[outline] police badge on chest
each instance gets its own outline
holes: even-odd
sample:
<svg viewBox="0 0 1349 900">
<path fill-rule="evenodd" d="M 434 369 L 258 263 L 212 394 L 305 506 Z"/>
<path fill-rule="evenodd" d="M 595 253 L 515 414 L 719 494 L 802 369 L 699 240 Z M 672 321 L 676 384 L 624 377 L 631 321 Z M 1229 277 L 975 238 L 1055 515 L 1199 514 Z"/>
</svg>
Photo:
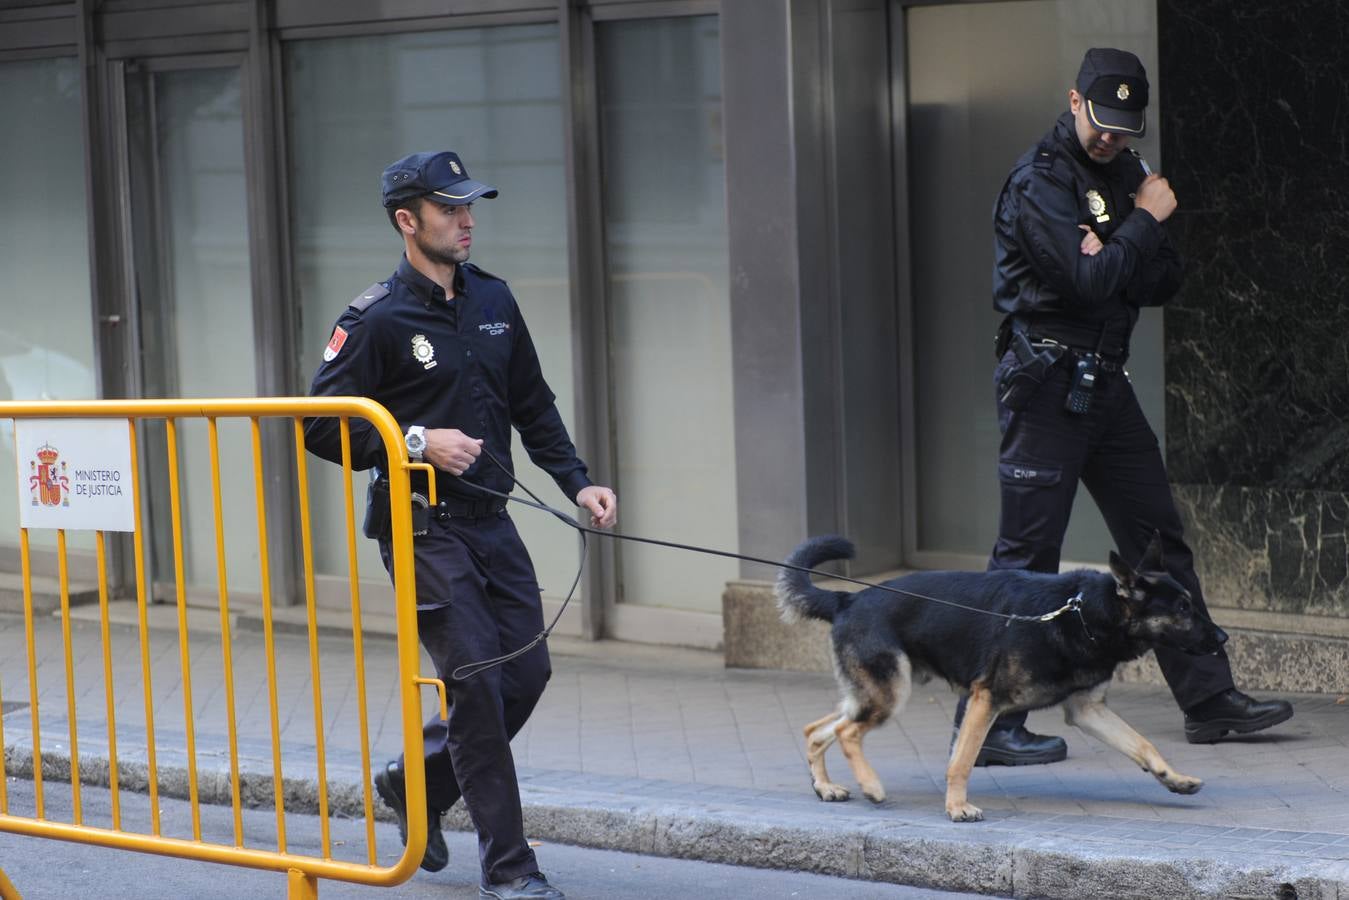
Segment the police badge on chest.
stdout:
<svg viewBox="0 0 1349 900">
<path fill-rule="evenodd" d="M 423 368 L 429 370 L 437 365 L 434 348 L 425 335 L 417 334 L 411 340 L 413 357 L 418 362 L 422 364 Z"/>
<path fill-rule="evenodd" d="M 1097 223 L 1104 223 L 1110 221 L 1111 217 L 1107 210 L 1105 201 L 1100 192 L 1095 189 L 1091 189 L 1087 191 L 1085 196 L 1087 201 L 1089 211 Z"/>
</svg>

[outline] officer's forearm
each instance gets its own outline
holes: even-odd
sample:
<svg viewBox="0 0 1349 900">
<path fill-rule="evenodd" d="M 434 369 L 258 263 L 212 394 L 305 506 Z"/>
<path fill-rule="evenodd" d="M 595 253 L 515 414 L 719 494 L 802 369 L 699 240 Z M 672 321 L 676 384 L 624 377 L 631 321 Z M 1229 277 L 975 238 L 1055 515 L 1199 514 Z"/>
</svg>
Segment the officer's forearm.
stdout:
<svg viewBox="0 0 1349 900">
<path fill-rule="evenodd" d="M 334 417 L 314 417 L 305 419 L 304 430 L 304 440 L 306 449 L 313 454 L 338 465 L 342 464 L 340 421 Z M 379 435 L 369 424 L 362 421 L 350 420 L 351 465 L 354 470 L 364 470 L 376 465 L 382 465 L 385 457 Z"/>
</svg>

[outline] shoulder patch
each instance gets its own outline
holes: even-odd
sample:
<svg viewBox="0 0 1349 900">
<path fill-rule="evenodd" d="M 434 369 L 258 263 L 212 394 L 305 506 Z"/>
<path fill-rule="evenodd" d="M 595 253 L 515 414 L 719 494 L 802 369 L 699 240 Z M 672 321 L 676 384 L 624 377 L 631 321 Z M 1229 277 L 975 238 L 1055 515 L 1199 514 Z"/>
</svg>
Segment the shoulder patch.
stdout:
<svg viewBox="0 0 1349 900">
<path fill-rule="evenodd" d="M 348 307 L 361 314 L 370 306 L 389 295 L 390 291 L 385 283 L 375 283 L 368 288 L 350 302 Z"/>
<path fill-rule="evenodd" d="M 1049 144 L 1041 144 L 1035 151 L 1032 163 L 1035 168 L 1047 169 L 1053 166 L 1057 153 L 1054 147 Z"/>
<path fill-rule="evenodd" d="M 348 332 L 339 325 L 335 327 L 329 342 L 327 345 L 323 354 L 323 361 L 329 362 L 336 358 L 343 346 L 348 336 Z"/>
</svg>

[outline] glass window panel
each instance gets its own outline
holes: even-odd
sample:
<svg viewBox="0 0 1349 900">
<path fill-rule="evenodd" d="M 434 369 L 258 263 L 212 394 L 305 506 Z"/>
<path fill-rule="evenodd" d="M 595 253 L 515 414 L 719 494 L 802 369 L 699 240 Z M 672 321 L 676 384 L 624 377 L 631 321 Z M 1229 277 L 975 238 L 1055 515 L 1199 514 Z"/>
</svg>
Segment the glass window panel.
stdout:
<svg viewBox="0 0 1349 900">
<path fill-rule="evenodd" d="M 0 332 L 0 399 L 47 400 L 94 399 L 97 391 L 88 262 L 87 221 L 79 64 L 74 57 L 0 63 L 0 121 L 24 125 L 0 129 L 0 244 L 0 272 L 4 272 L 5 322 Z M 15 547 L 18 543 L 16 466 L 12 421 L 0 422 L 0 516 L 0 546 Z M 55 547 L 55 531 L 32 530 L 29 537 L 33 547 Z M 69 548 L 93 549 L 93 536 L 89 532 L 70 532 Z"/>
<path fill-rule="evenodd" d="M 133 212 L 145 382 L 147 396 L 192 397 L 256 397 L 256 379 L 240 70 L 233 67 L 133 74 L 128 80 L 128 125 L 133 161 Z M 219 423 L 219 444 L 225 559 L 230 587 L 255 592 L 261 586 L 250 430 L 246 422 L 227 418 Z M 184 559 L 188 583 L 215 588 L 217 578 L 216 529 L 207 426 L 203 419 L 181 419 L 177 435 Z M 174 579 L 168 474 L 159 467 L 166 460 L 165 429 L 158 422 L 146 428 L 145 473 L 153 496 L 155 580 Z"/>
<path fill-rule="evenodd" d="M 604 217 L 611 328 L 611 397 L 625 531 L 730 550 L 738 545 L 724 167 L 721 122 L 719 20 L 713 16 L 607 22 L 597 27 L 604 183 Z M 726 582 L 739 576 L 735 561 L 633 544 L 619 547 L 622 601 L 718 612 Z"/>
<path fill-rule="evenodd" d="M 559 36 L 556 25 L 544 24 L 289 42 L 285 47 L 292 241 L 303 323 L 299 358 L 305 388 L 317 366 L 334 322 L 349 300 L 376 280 L 386 279 L 398 263 L 402 247 L 381 206 L 379 176 L 385 165 L 410 152 L 441 149 L 457 150 L 474 177 L 499 187 L 500 197 L 475 204 L 474 263 L 507 279 L 521 305 L 563 418 L 574 421 Z M 548 516 L 517 508 L 512 511 L 533 557 L 545 595 L 561 597 L 570 585 L 578 562 L 576 535 Z M 311 501 L 316 523 L 316 572 L 346 576 L 347 564 L 340 474 L 329 464 L 311 465 Z M 514 452 L 518 477 L 546 499 L 559 500 L 550 478 L 531 464 L 517 440 Z M 374 541 L 358 541 L 363 576 L 384 578 Z M 363 505 L 365 474 L 355 475 L 358 508 Z"/>
</svg>

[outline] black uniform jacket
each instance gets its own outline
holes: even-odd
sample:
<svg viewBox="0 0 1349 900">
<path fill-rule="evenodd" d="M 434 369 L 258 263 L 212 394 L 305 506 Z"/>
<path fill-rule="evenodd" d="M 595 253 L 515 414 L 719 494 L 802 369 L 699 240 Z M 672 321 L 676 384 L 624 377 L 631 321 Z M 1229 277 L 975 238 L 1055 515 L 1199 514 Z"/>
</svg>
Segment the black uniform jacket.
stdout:
<svg viewBox="0 0 1349 900">
<path fill-rule="evenodd" d="M 363 396 L 385 405 L 405 432 L 412 424 L 432 428 L 457 428 L 469 436 L 484 439 L 484 447 L 511 470 L 511 427 L 516 427 L 532 460 L 552 476 L 569 500 L 591 483 L 555 405 L 555 396 L 543 378 L 537 354 L 516 301 L 505 282 L 467 262 L 457 267 L 452 301 L 439 286 L 415 269 L 405 257 L 391 279 L 367 290 L 341 314 L 310 389 L 311 396 Z M 351 419 L 352 464 L 355 469 L 388 468 L 379 432 L 362 419 Z M 305 419 L 306 448 L 323 458 L 341 464 L 340 422 L 334 418 Z M 463 478 L 506 494 L 512 489 L 511 478 L 483 454 Z M 447 472 L 437 473 L 437 495 L 477 500 L 484 497 Z M 413 473 L 414 490 L 424 490 L 424 476 Z"/>
<path fill-rule="evenodd" d="M 1001 191 L 995 209 L 994 309 L 1013 316 L 1029 331 L 1089 350 L 1100 346 L 1107 357 L 1126 357 L 1129 337 L 1142 306 L 1161 305 L 1177 293 L 1183 266 L 1162 225 L 1149 212 L 1134 207 L 1133 195 L 1145 175 L 1139 160 L 1126 151 L 1104 166 L 1091 160 L 1078 142 L 1072 113 L 1064 113 L 1045 137 L 1018 160 Z M 1084 256 L 1079 249 L 1085 233 L 1077 226 L 1089 225 L 1105 246 L 1096 256 Z"/>
</svg>

